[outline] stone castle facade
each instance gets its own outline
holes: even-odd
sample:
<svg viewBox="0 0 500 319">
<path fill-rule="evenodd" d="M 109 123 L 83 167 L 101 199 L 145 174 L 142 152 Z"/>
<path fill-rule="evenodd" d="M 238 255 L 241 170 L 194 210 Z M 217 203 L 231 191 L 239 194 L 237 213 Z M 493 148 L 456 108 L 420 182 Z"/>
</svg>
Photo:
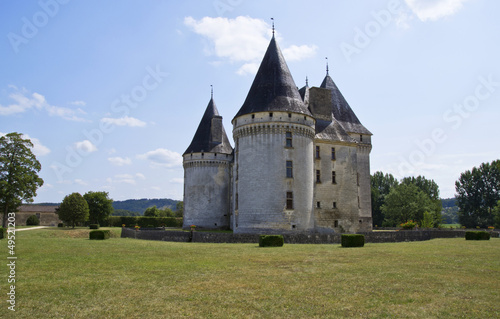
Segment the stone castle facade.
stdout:
<svg viewBox="0 0 500 319">
<path fill-rule="evenodd" d="M 184 228 L 193 225 L 206 229 L 231 229 L 236 233 L 335 233 L 366 231 L 372 230 L 369 156 L 371 149 L 371 133 L 361 123 L 327 72 L 320 87 L 309 87 L 297 88 L 277 43 L 273 36 L 244 103 L 232 121 L 235 147 L 231 146 L 212 96 L 193 139 L 183 155 L 184 175 Z"/>
</svg>

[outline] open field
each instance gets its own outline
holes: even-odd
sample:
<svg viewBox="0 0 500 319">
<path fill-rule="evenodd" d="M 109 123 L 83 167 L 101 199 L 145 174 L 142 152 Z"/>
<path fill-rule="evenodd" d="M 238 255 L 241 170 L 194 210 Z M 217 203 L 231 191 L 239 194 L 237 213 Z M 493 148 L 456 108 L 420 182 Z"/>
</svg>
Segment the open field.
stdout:
<svg viewBox="0 0 500 319">
<path fill-rule="evenodd" d="M 104 241 L 88 241 L 88 229 L 40 229 L 16 233 L 16 313 L 7 310 L 7 242 L 0 241 L 0 254 L 4 260 L 0 268 L 2 300 L 0 314 L 2 318 L 243 318 L 500 318 L 500 239 L 494 237 L 489 241 L 466 241 L 462 239 L 437 239 L 424 242 L 368 244 L 363 248 L 342 248 L 338 245 L 286 245 L 281 248 L 259 248 L 257 244 L 202 244 L 161 242 L 114 238 Z M 114 228 L 113 233 L 118 237 L 120 229 Z"/>
</svg>

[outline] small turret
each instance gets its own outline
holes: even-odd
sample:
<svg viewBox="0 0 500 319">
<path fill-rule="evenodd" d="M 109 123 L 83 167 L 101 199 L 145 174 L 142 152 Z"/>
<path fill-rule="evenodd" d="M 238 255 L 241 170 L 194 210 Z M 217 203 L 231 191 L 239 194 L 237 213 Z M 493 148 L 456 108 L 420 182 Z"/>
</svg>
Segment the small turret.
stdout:
<svg viewBox="0 0 500 319">
<path fill-rule="evenodd" d="M 191 143 L 183 155 L 184 177 L 184 227 L 187 228 L 191 225 L 195 225 L 200 228 L 213 229 L 228 229 L 230 225 L 230 204 L 231 174 L 233 155 L 233 151 L 223 126 L 222 119 L 214 102 L 213 93 Z"/>
</svg>

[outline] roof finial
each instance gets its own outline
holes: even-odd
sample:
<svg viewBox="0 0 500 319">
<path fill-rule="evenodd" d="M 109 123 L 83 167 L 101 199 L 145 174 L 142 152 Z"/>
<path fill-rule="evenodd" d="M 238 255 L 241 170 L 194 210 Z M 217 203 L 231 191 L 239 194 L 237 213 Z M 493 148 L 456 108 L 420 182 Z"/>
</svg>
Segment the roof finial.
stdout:
<svg viewBox="0 0 500 319">
<path fill-rule="evenodd" d="M 326 73 L 328 77 L 329 74 L 328 59 L 328 58 L 329 57 L 325 57 L 326 61 Z"/>
<path fill-rule="evenodd" d="M 308 77 L 306 75 L 306 86 L 308 86 Z"/>
<path fill-rule="evenodd" d="M 274 22 L 274 18 L 271 18 L 272 22 L 272 31 L 273 37 L 274 39 L 275 31 Z"/>
<path fill-rule="evenodd" d="M 213 85 L 209 85 L 211 86 L 211 99 L 213 99 Z"/>
</svg>

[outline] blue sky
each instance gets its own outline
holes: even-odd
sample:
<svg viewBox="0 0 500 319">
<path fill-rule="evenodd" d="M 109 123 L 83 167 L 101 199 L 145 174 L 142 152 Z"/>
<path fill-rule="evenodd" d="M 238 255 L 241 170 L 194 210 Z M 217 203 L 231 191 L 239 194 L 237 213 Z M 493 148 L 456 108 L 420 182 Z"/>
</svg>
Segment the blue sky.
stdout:
<svg viewBox="0 0 500 319">
<path fill-rule="evenodd" d="M 271 16 L 275 22 L 277 39 L 298 87 L 303 87 L 308 76 L 310 86 L 319 86 L 325 75 L 325 57 L 328 57 L 330 74 L 361 121 L 374 134 L 370 171 L 382 171 L 399 177 L 423 175 L 438 182 L 442 197 L 454 196 L 454 183 L 463 171 L 500 157 L 496 126 L 500 118 L 500 20 L 500 2 L 481 0 L 279 1 L 223 0 L 205 1 L 108 1 L 43 0 L 39 1 L 1 1 L 0 9 L 0 135 L 14 131 L 26 134 L 35 144 L 34 152 L 42 164 L 41 176 L 45 182 L 35 202 L 57 202 L 71 192 L 107 191 L 114 200 L 165 197 L 182 200 L 183 184 L 182 154 L 189 145 L 210 98 L 210 85 L 214 86 L 214 99 L 231 140 L 231 120 L 244 101 L 271 36 Z"/>
</svg>

